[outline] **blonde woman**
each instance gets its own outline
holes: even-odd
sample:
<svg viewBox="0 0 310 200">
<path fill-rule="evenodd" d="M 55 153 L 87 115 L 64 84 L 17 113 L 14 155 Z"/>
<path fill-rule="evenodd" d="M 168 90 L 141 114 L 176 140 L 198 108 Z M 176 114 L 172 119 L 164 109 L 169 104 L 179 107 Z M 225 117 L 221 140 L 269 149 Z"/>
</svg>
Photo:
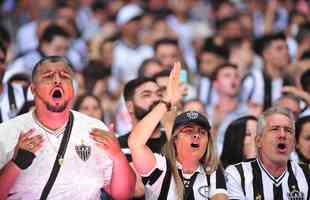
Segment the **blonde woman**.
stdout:
<svg viewBox="0 0 310 200">
<path fill-rule="evenodd" d="M 181 94 L 179 86 L 179 79 L 180 63 L 174 64 L 174 66 L 169 78 L 166 96 L 154 107 L 152 111 L 141 120 L 133 129 L 128 141 L 132 156 L 134 167 L 141 176 L 145 185 L 145 195 L 146 199 L 165 199 L 172 200 L 179 199 L 184 200 L 193 199 L 198 200 L 202 199 L 221 200 L 227 200 L 226 184 L 223 172 L 218 166 L 218 159 L 213 146 L 213 141 L 210 132 L 210 126 L 208 120 L 201 114 L 195 111 L 188 111 L 177 116 L 173 125 L 172 132 L 167 134 L 168 141 L 165 145 L 162 155 L 153 152 L 147 147 L 146 143 L 159 122 L 167 111 L 181 99 Z"/>
</svg>

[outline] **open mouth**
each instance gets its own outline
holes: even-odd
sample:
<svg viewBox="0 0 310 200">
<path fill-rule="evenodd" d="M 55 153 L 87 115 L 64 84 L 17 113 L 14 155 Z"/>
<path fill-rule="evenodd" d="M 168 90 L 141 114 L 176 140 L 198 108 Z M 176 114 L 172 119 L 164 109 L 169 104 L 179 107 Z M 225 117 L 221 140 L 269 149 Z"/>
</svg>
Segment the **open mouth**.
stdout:
<svg viewBox="0 0 310 200">
<path fill-rule="evenodd" d="M 194 148 L 199 148 L 200 145 L 199 144 L 191 143 L 191 147 Z"/>
<path fill-rule="evenodd" d="M 279 143 L 277 146 L 278 150 L 282 152 L 285 151 L 286 151 L 287 147 L 288 146 L 284 143 Z"/>
<path fill-rule="evenodd" d="M 62 93 L 60 89 L 57 89 L 53 91 L 52 96 L 54 99 L 58 99 L 62 97 Z"/>
</svg>

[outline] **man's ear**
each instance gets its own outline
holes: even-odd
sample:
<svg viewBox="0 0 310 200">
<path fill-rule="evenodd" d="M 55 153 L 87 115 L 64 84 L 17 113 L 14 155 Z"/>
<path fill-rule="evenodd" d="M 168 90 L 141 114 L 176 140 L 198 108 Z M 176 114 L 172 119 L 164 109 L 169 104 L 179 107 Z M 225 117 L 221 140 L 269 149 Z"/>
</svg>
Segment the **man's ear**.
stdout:
<svg viewBox="0 0 310 200">
<path fill-rule="evenodd" d="M 257 135 L 256 137 L 255 135 L 255 143 L 257 148 L 260 148 L 262 145 L 261 139 L 261 135 Z"/>
<path fill-rule="evenodd" d="M 129 113 L 133 113 L 134 111 L 134 106 L 132 101 L 127 101 L 126 104 L 127 109 Z"/>
<path fill-rule="evenodd" d="M 33 83 L 30 84 L 31 93 L 35 96 L 36 92 L 35 94 L 35 87 Z"/>
</svg>

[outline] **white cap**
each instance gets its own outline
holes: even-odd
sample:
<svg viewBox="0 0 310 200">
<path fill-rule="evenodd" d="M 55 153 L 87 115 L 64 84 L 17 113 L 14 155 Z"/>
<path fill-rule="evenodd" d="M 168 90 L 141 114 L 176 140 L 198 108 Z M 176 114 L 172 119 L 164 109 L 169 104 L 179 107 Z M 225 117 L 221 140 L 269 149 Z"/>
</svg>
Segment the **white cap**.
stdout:
<svg viewBox="0 0 310 200">
<path fill-rule="evenodd" d="M 143 14 L 143 10 L 138 5 L 134 4 L 130 4 L 123 6 L 118 12 L 116 20 L 117 24 L 117 25 L 122 26 L 130 21 L 135 18 L 142 15 Z"/>
</svg>

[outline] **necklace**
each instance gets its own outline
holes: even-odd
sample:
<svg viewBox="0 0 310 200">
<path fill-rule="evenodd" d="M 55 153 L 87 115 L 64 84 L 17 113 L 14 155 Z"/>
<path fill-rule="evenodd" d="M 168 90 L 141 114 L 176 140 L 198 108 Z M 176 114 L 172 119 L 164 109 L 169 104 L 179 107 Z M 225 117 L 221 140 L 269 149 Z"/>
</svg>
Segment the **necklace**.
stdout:
<svg viewBox="0 0 310 200">
<path fill-rule="evenodd" d="M 67 122 L 61 127 L 55 130 L 52 130 L 43 125 L 38 119 L 35 114 L 35 112 L 32 113 L 33 117 L 33 118 L 36 124 L 42 129 L 46 132 L 57 137 L 57 138 L 64 133 L 65 128 L 67 124 Z"/>
</svg>

